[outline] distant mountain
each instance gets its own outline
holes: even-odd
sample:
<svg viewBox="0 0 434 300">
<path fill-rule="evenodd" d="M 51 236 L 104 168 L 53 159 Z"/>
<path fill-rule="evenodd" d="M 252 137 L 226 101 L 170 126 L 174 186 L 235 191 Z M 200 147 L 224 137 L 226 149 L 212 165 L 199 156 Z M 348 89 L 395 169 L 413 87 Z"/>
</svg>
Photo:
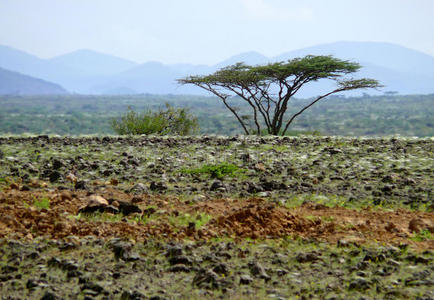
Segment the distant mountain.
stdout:
<svg viewBox="0 0 434 300">
<path fill-rule="evenodd" d="M 333 55 L 338 58 L 350 60 L 361 63 L 362 68 L 354 77 L 368 77 L 378 79 L 385 87 L 377 91 L 356 91 L 346 94 L 351 95 L 359 94 L 366 92 L 373 94 L 378 94 L 387 91 L 396 91 L 402 94 L 421 94 L 434 93 L 434 57 L 417 51 L 392 44 L 371 42 L 337 42 L 297 50 L 284 53 L 278 56 L 269 58 L 257 52 L 246 52 L 231 57 L 213 66 L 175 65 L 159 65 L 165 69 L 155 69 L 156 64 L 144 64 L 132 70 L 115 76 L 101 86 L 106 86 L 103 90 L 98 88 L 94 90 L 104 94 L 110 86 L 128 87 L 141 93 L 172 93 L 176 94 L 187 93 L 200 94 L 205 92 L 193 86 L 180 86 L 176 85 L 176 79 L 189 75 L 197 75 L 211 73 L 220 68 L 239 62 L 244 62 L 251 65 L 262 64 L 277 61 L 284 61 L 297 57 L 301 57 L 309 54 L 316 55 Z M 330 89 L 334 83 L 329 81 L 321 81 L 306 86 L 296 95 L 302 97 L 311 97 Z"/>
<path fill-rule="evenodd" d="M 114 75 L 128 70 L 138 65 L 137 63 L 124 59 L 90 50 L 79 50 L 50 59 L 49 61 L 58 65 L 62 65 L 71 69 L 77 70 L 89 75 L 96 75 L 105 76 Z"/>
<path fill-rule="evenodd" d="M 197 87 L 191 86 L 180 86 L 176 80 L 189 74 L 207 74 L 217 69 L 206 66 L 184 64 L 166 65 L 159 62 L 148 62 L 111 77 L 110 79 L 105 82 L 94 87 L 91 91 L 92 93 L 105 94 L 112 90 L 129 90 L 138 93 L 161 94 L 183 94 L 194 93 L 192 94 L 203 93 Z"/>
<path fill-rule="evenodd" d="M 390 43 L 372 42 L 356 42 L 343 41 L 332 43 L 319 45 L 287 52 L 273 58 L 272 61 L 280 61 L 302 56 L 309 54 L 316 55 L 332 55 L 338 58 L 350 60 L 358 62 L 362 64 L 367 63 L 392 70 L 396 70 L 400 72 L 404 72 L 425 75 L 434 77 L 434 57 L 418 51 Z"/>
<path fill-rule="evenodd" d="M 332 55 L 338 58 L 354 61 L 359 63 L 363 66 L 356 77 L 368 77 L 378 79 L 385 87 L 381 90 L 388 91 L 397 91 L 402 94 L 409 94 L 416 93 L 421 94 L 434 93 L 434 57 L 428 55 L 421 52 L 396 45 L 388 43 L 372 42 L 353 42 L 344 41 L 333 43 L 320 45 L 287 52 L 272 58 L 273 61 L 283 61 L 307 55 Z"/>
<path fill-rule="evenodd" d="M 385 86 L 379 93 L 386 91 L 395 91 L 403 94 L 416 93 L 420 94 L 429 93 L 434 93 L 434 57 L 411 49 L 388 43 L 366 42 L 335 42 L 337 43 L 324 44 L 292 51 L 273 57 L 269 58 L 257 52 L 246 52 L 231 57 L 213 66 L 186 64 L 165 64 L 158 62 L 149 62 L 142 64 L 137 64 L 131 61 L 109 55 L 87 50 L 80 50 L 50 59 L 45 60 L 9 47 L 0 46 L 0 67 L 11 70 L 60 84 L 71 92 L 86 94 L 152 93 L 159 94 L 202 94 L 206 92 L 192 85 L 180 86 L 175 80 L 190 75 L 201 75 L 211 73 L 222 67 L 239 62 L 243 62 L 253 65 L 286 60 L 307 55 L 333 55 L 338 58 L 351 60 L 360 63 L 363 67 L 355 77 L 369 77 L 377 79 Z M 317 95 L 323 91 L 330 88 L 330 82 L 324 81 L 307 86 L 296 96 L 309 97 Z M 368 93 L 376 93 L 369 89 Z"/>
<path fill-rule="evenodd" d="M 36 78 L 25 75 L 15 72 L 0 68 L 0 95 L 46 95 L 51 94 L 56 95 L 61 94 L 65 94 L 68 92 L 59 85 Z"/>
<path fill-rule="evenodd" d="M 120 72 L 127 70 L 138 64 L 112 56 L 88 50 L 82 50 L 50 59 L 42 59 L 22 51 L 6 46 L 0 46 L 0 67 L 31 76 L 54 82 L 61 85 L 70 91 L 78 93 L 88 93 L 90 88 L 104 81 L 109 77 Z"/>
<path fill-rule="evenodd" d="M 255 65 L 268 63 L 271 59 L 257 52 L 253 51 L 250 52 L 246 52 L 236 55 L 233 56 L 215 65 L 216 68 L 219 68 L 234 64 L 239 62 L 243 62 L 249 65 Z"/>
</svg>

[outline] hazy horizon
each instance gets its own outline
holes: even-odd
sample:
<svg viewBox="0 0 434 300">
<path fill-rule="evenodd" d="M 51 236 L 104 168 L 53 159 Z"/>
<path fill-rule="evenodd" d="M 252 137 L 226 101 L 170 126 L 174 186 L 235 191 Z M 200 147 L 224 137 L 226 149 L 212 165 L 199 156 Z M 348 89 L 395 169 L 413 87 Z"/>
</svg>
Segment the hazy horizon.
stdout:
<svg viewBox="0 0 434 300">
<path fill-rule="evenodd" d="M 343 41 L 363 41 L 392 43 L 434 56 L 434 1 L 426 0 L 384 0 L 379 3 L 373 0 L 361 1 L 336 0 L 324 1 L 313 0 L 303 1 L 263 0 L 225 0 L 217 2 L 210 2 L 195 0 L 182 1 L 168 0 L 160 2 L 132 0 L 127 2 L 115 0 L 95 0 L 91 2 L 83 0 L 37 0 L 1 0 L 0 5 L 0 44 L 15 48 L 43 58 L 50 58 L 79 50 L 86 49 L 119 57 L 139 63 L 158 61 L 169 64 L 184 63 L 212 65 L 239 53 L 254 51 L 270 57 L 289 51 L 321 44 Z"/>
</svg>

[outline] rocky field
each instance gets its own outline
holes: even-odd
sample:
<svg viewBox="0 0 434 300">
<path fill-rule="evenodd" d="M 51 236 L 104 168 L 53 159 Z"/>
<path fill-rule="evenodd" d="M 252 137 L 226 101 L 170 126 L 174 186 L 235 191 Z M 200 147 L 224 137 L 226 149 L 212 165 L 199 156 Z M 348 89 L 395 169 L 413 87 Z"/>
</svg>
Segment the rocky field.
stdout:
<svg viewBox="0 0 434 300">
<path fill-rule="evenodd" d="M 433 202 L 434 140 L 410 138 L 267 137 L 221 136 L 179 137 L 38 137 L 0 137 L 0 299 L 375 299 L 434 299 L 434 206 Z"/>
</svg>

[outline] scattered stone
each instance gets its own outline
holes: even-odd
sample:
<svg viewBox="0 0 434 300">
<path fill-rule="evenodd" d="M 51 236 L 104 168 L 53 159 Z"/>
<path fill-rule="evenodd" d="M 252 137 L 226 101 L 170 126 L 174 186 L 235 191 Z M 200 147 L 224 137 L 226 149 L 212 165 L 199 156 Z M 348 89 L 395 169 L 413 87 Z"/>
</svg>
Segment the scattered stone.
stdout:
<svg viewBox="0 0 434 300">
<path fill-rule="evenodd" d="M 20 186 L 16 183 L 11 183 L 9 187 L 11 188 L 9 189 L 15 190 L 19 190 L 20 188 Z"/>
<path fill-rule="evenodd" d="M 52 184 L 53 183 L 59 180 L 62 176 L 62 175 L 59 171 L 55 170 L 56 171 L 52 171 L 49 175 L 49 180 Z"/>
<path fill-rule="evenodd" d="M 140 259 L 139 255 L 134 252 L 132 252 L 133 244 L 122 240 L 120 239 L 112 239 L 109 243 L 109 245 L 112 249 L 114 256 L 116 260 L 131 261 L 136 261 Z"/>
<path fill-rule="evenodd" d="M 215 265 L 212 270 L 216 273 L 220 275 L 223 275 L 227 277 L 229 274 L 229 270 L 228 266 L 224 263 L 220 263 L 216 265 Z"/>
<path fill-rule="evenodd" d="M 251 277 L 247 274 L 244 274 L 240 276 L 240 280 L 239 283 L 243 285 L 247 285 L 253 282 L 253 278 Z"/>
<path fill-rule="evenodd" d="M 64 165 L 63 161 L 62 161 L 58 159 L 54 159 L 52 162 L 52 168 L 55 170 L 57 170 L 63 167 L 64 167 Z"/>
<path fill-rule="evenodd" d="M 166 257 L 170 257 L 181 256 L 183 253 L 183 248 L 181 246 L 177 245 L 173 246 L 169 246 L 165 254 Z"/>
<path fill-rule="evenodd" d="M 385 193 L 389 193 L 393 191 L 395 188 L 395 186 L 393 185 L 384 185 L 381 189 L 381 191 Z"/>
<path fill-rule="evenodd" d="M 263 279 L 267 281 L 271 279 L 271 278 L 266 272 L 263 266 L 256 261 L 252 262 L 251 262 L 248 264 L 251 274 L 256 277 Z"/>
<path fill-rule="evenodd" d="M 56 294 L 50 291 L 46 291 L 43 296 L 42 296 L 40 300 L 53 300 L 60 299 Z"/>
<path fill-rule="evenodd" d="M 19 189 L 22 191 L 30 191 L 31 190 L 30 186 L 26 185 L 24 185 Z"/>
<path fill-rule="evenodd" d="M 342 153 L 342 150 L 335 148 L 331 147 L 328 147 L 324 148 L 322 152 L 327 152 L 332 155 L 338 154 Z"/>
<path fill-rule="evenodd" d="M 247 192 L 252 194 L 255 193 L 263 192 L 263 190 L 262 186 L 253 182 L 247 182 L 246 187 Z"/>
<path fill-rule="evenodd" d="M 264 164 L 262 163 L 258 163 L 254 165 L 254 170 L 260 172 L 265 172 L 266 170 L 266 168 Z"/>
<path fill-rule="evenodd" d="M 225 190 L 225 187 L 221 180 L 216 180 L 211 184 L 210 189 L 210 191 Z"/>
<path fill-rule="evenodd" d="M 320 259 L 320 254 L 319 254 L 315 252 L 309 252 L 307 253 L 298 253 L 295 258 L 297 262 L 301 263 L 312 262 L 316 261 Z"/>
<path fill-rule="evenodd" d="M 135 195 L 138 195 L 147 193 L 148 191 L 147 187 L 142 183 L 137 183 L 131 188 L 129 192 Z"/>
<path fill-rule="evenodd" d="M 161 192 L 167 190 L 168 188 L 165 182 L 158 182 L 152 181 L 150 185 L 150 190 L 153 191 L 157 191 Z"/>
<path fill-rule="evenodd" d="M 39 286 L 39 282 L 38 281 L 33 279 L 29 279 L 26 284 L 26 288 L 28 289 L 32 289 Z"/>
<path fill-rule="evenodd" d="M 186 273 L 191 272 L 191 268 L 186 266 L 186 265 L 181 264 L 177 264 L 177 265 L 172 266 L 168 268 L 168 272 L 184 272 Z"/>
<path fill-rule="evenodd" d="M 83 284 L 81 288 L 82 291 L 86 290 L 90 290 L 95 292 L 96 294 L 97 295 L 103 292 L 104 290 L 104 289 L 100 284 L 89 282 L 87 282 Z"/>
<path fill-rule="evenodd" d="M 88 213 L 101 212 L 101 213 L 105 211 L 108 212 L 117 213 L 118 211 L 119 210 L 115 207 L 111 206 L 110 207 L 108 201 L 104 198 L 98 195 L 92 195 L 88 197 L 88 204 L 78 210 L 78 213 L 84 213 L 84 214 Z"/>
<path fill-rule="evenodd" d="M 122 294 L 120 299 L 123 300 L 137 300 L 146 299 L 146 296 L 143 294 L 137 291 L 124 291 Z"/>
<path fill-rule="evenodd" d="M 425 258 L 424 257 L 419 255 L 409 254 L 409 255 L 405 257 L 405 260 L 418 264 L 419 263 L 423 264 L 427 264 L 430 263 L 431 259 Z"/>
<path fill-rule="evenodd" d="M 384 253 L 377 253 L 369 251 L 368 251 L 364 257 L 363 260 L 365 262 L 372 262 L 376 263 L 381 262 L 386 260 L 386 257 Z"/>
<path fill-rule="evenodd" d="M 88 186 L 87 188 L 87 184 L 86 181 L 82 180 L 78 181 L 77 181 L 74 186 L 75 189 L 78 190 L 87 190 Z"/>
<path fill-rule="evenodd" d="M 363 278 L 357 278 L 351 282 L 350 283 L 348 288 L 350 289 L 348 290 L 353 290 L 364 291 L 370 288 L 371 283 L 365 279 Z"/>
<path fill-rule="evenodd" d="M 193 279 L 193 285 L 199 287 L 199 288 L 214 289 L 218 289 L 220 286 L 218 278 L 218 276 L 214 271 L 210 270 L 200 269 L 197 273 Z"/>
<path fill-rule="evenodd" d="M 399 179 L 399 175 L 395 174 L 391 173 L 393 174 L 387 175 L 386 176 L 382 178 L 382 182 L 387 183 L 394 183 L 398 181 Z"/>
<path fill-rule="evenodd" d="M 191 265 L 193 264 L 193 260 L 189 257 L 184 255 L 178 255 L 170 257 L 169 258 L 168 262 L 169 260 L 170 265 L 175 265 L 180 264 L 187 265 Z"/>
<path fill-rule="evenodd" d="M 75 184 L 78 180 L 78 178 L 72 173 L 68 173 L 66 177 L 66 181 L 67 180 Z"/>
<path fill-rule="evenodd" d="M 124 214 L 125 216 L 129 215 L 133 213 L 142 213 L 142 210 L 136 205 L 125 201 L 117 200 L 111 200 L 110 202 L 113 206 L 117 208 L 119 212 Z M 117 205 L 114 205 L 114 202 L 117 202 Z"/>
</svg>

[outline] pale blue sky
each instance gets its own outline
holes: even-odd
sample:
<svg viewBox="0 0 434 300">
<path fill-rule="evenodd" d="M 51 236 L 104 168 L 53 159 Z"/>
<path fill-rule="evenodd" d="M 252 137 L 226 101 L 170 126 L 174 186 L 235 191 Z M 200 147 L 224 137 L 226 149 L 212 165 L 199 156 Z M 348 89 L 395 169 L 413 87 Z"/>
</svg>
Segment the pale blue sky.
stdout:
<svg viewBox="0 0 434 300">
<path fill-rule="evenodd" d="M 268 56 L 274 56 L 284 52 L 318 44 L 345 40 L 354 41 L 373 41 L 390 42 L 418 50 L 434 56 L 434 0 L 228 0 L 0 0 L 0 43 L 46 58 L 81 49 L 90 49 L 127 58 L 140 63 L 153 60 L 169 63 L 198 63 L 213 64 L 241 52 L 256 51 Z"/>
</svg>

